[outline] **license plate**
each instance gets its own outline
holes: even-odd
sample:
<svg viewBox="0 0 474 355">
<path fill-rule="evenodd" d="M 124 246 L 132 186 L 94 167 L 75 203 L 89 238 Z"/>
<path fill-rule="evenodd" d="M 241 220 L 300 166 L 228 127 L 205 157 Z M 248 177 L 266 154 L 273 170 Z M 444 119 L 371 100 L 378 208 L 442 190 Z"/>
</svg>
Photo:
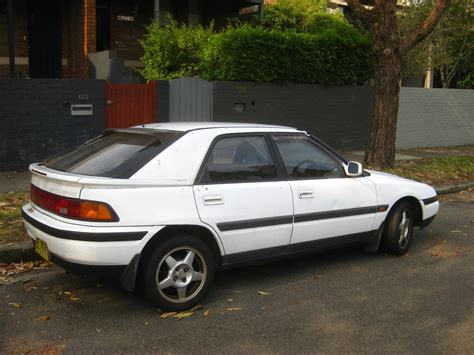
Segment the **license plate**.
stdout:
<svg viewBox="0 0 474 355">
<path fill-rule="evenodd" d="M 35 249 L 36 253 L 46 260 L 49 261 L 49 252 L 48 247 L 46 243 L 40 239 L 36 239 L 35 244 Z"/>
</svg>

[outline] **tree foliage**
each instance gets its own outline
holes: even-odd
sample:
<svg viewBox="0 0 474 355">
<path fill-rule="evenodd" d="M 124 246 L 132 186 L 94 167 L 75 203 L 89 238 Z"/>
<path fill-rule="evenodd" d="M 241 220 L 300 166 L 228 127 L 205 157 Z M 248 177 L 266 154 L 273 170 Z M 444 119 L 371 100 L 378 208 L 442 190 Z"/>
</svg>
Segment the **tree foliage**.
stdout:
<svg viewBox="0 0 474 355">
<path fill-rule="evenodd" d="M 470 8 L 471 0 L 453 0 L 450 6 L 433 31 L 428 37 L 409 52 L 402 62 L 402 73 L 404 78 L 425 73 L 429 68 L 439 71 L 443 87 L 454 87 L 469 88 L 474 67 L 474 16 Z M 406 7 L 399 21 L 399 29 L 402 35 L 412 30 L 425 18 L 433 5 L 433 0 L 416 1 Z"/>
</svg>

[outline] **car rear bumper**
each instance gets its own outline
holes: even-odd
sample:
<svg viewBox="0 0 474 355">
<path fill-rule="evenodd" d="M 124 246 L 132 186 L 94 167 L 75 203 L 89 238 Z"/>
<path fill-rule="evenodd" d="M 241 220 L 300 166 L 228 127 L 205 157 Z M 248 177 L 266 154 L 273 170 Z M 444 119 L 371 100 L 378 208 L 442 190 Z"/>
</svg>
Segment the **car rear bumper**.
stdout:
<svg viewBox="0 0 474 355">
<path fill-rule="evenodd" d="M 78 264 L 86 266 L 120 266 L 124 267 L 129 264 L 132 259 L 136 254 L 140 254 L 147 242 L 163 227 L 157 226 L 124 227 L 118 226 L 105 226 L 101 227 L 85 226 L 64 222 L 51 217 L 34 208 L 31 204 L 26 204 L 22 210 L 26 231 L 33 240 L 40 239 L 45 242 L 52 257 L 65 263 Z"/>
</svg>

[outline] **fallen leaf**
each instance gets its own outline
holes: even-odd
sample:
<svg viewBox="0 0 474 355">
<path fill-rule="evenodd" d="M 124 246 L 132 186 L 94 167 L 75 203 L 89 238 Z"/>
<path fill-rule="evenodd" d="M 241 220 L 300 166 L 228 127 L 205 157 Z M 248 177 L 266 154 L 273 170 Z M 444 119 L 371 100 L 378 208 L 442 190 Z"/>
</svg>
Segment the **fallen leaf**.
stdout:
<svg viewBox="0 0 474 355">
<path fill-rule="evenodd" d="M 203 315 L 207 317 L 209 314 L 209 309 L 205 310 L 205 312 L 204 310 Z"/>
<path fill-rule="evenodd" d="M 233 299 L 231 298 L 226 300 L 228 301 L 226 302 L 233 302 Z"/>
<path fill-rule="evenodd" d="M 63 295 L 71 295 L 73 294 L 69 291 L 61 291 L 60 294 Z"/>
<path fill-rule="evenodd" d="M 42 316 L 37 318 L 36 317 L 36 321 L 46 321 L 50 319 L 50 317 L 48 316 Z"/>
<path fill-rule="evenodd" d="M 203 306 L 199 304 L 200 305 L 197 305 L 191 309 L 189 310 L 192 312 L 202 309 L 203 309 Z"/>
<path fill-rule="evenodd" d="M 96 284 L 96 287 L 101 288 L 103 286 L 100 284 Z"/>
<path fill-rule="evenodd" d="M 94 329 L 99 333 L 101 333 L 101 329 L 97 328 Z"/>
<path fill-rule="evenodd" d="M 70 300 L 73 301 L 77 301 L 80 299 L 77 297 L 70 297 Z"/>
<path fill-rule="evenodd" d="M 270 295 L 270 293 L 265 291 L 257 291 L 258 294 L 263 295 Z"/>
<path fill-rule="evenodd" d="M 161 318 L 167 318 L 169 317 L 177 314 L 177 312 L 165 312 L 161 314 L 160 317 Z"/>
<path fill-rule="evenodd" d="M 195 312 L 187 311 L 182 311 L 184 312 L 180 312 L 172 316 L 175 318 L 177 318 L 177 320 L 181 320 L 181 319 L 189 317 L 193 315 L 194 313 Z"/>
<path fill-rule="evenodd" d="M 143 323 L 146 325 L 149 325 L 149 322 L 147 321 Z"/>
<path fill-rule="evenodd" d="M 18 309 L 21 308 L 22 304 L 23 303 L 14 303 L 12 302 L 7 304 L 9 304 L 9 306 L 14 307 Z"/>
<path fill-rule="evenodd" d="M 235 290 L 237 291 L 234 291 L 234 293 L 240 294 L 243 292 L 239 290 Z"/>
<path fill-rule="evenodd" d="M 228 311 L 241 311 L 244 309 L 242 308 L 235 307 L 231 308 L 227 308 Z"/>
<path fill-rule="evenodd" d="M 324 276 L 322 275 L 314 275 L 311 277 L 316 278 L 321 278 Z"/>
<path fill-rule="evenodd" d="M 7 246 L 8 247 L 12 246 L 16 243 L 8 243 Z"/>
<path fill-rule="evenodd" d="M 39 289 L 35 286 L 32 286 L 30 287 L 25 291 L 30 292 L 33 290 L 35 290 Z"/>
<path fill-rule="evenodd" d="M 452 230 L 451 233 L 459 233 L 462 231 L 458 230 Z"/>
</svg>

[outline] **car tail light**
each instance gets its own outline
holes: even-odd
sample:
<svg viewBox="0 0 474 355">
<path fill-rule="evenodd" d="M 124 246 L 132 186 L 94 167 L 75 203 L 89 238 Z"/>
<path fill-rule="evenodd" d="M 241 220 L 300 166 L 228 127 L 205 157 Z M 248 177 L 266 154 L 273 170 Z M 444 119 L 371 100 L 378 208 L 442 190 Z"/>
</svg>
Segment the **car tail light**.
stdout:
<svg viewBox="0 0 474 355">
<path fill-rule="evenodd" d="M 68 198 L 51 193 L 41 189 L 31 184 L 30 195 L 31 201 L 36 205 L 50 212 L 63 216 L 75 219 L 93 221 L 110 221 L 108 222 L 118 221 L 118 217 L 113 210 L 108 204 L 102 202 Z"/>
</svg>

